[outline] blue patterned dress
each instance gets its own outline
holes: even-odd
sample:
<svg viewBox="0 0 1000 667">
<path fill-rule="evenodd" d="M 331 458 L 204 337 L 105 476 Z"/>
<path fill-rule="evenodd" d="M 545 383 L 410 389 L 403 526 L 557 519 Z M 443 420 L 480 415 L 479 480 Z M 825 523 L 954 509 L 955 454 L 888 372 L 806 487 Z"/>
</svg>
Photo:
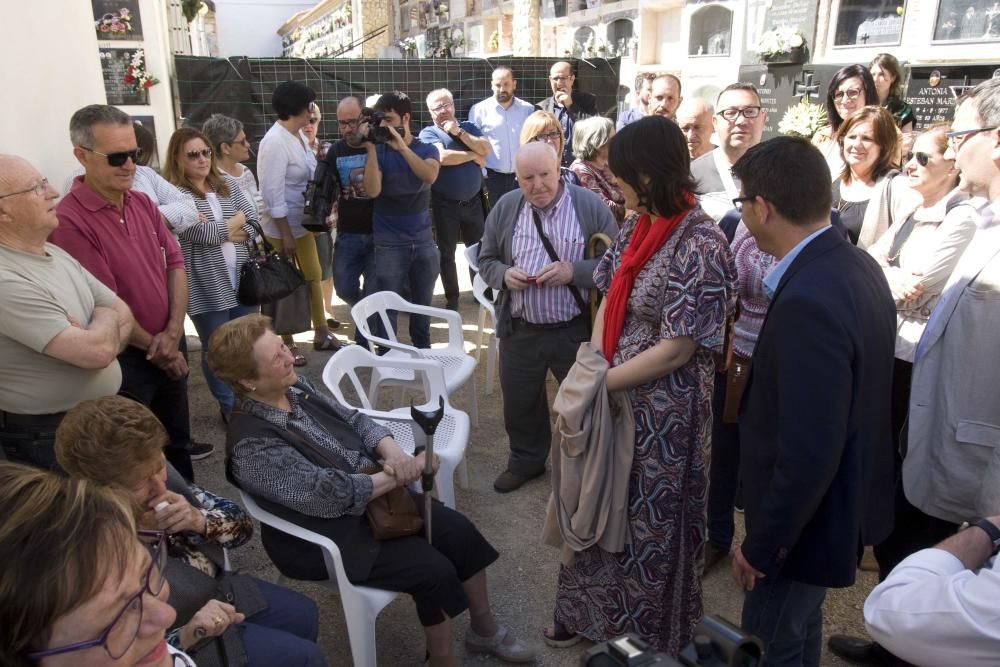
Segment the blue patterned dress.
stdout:
<svg viewBox="0 0 1000 667">
<path fill-rule="evenodd" d="M 725 237 L 712 219 L 696 206 L 639 273 L 628 303 L 624 327 L 614 359 L 616 366 L 663 340 L 687 335 L 700 345 L 687 363 L 669 375 L 629 390 L 636 427 L 635 450 L 629 485 L 629 532 L 623 552 L 612 554 L 595 547 L 578 554 L 573 565 L 560 569 L 555 617 L 571 631 L 600 642 L 631 631 L 674 657 L 690 640 L 693 628 L 702 616 L 700 573 L 705 538 L 711 423 L 711 401 L 715 371 L 712 353 L 722 351 L 725 321 L 736 305 L 736 271 Z M 606 293 L 639 218 L 632 216 L 595 271 L 596 285 Z"/>
</svg>

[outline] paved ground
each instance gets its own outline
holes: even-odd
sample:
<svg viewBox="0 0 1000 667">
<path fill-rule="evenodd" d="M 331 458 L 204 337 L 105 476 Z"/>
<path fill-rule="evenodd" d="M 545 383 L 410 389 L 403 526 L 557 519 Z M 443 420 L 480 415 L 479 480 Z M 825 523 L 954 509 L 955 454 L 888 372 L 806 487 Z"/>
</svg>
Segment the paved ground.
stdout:
<svg viewBox="0 0 1000 667">
<path fill-rule="evenodd" d="M 476 374 L 481 426 L 473 431 L 466 455 L 470 480 L 469 489 L 457 488 L 457 508 L 472 519 L 502 555 L 489 570 L 492 604 L 498 616 L 518 634 L 540 645 L 539 666 L 578 665 L 580 646 L 560 651 L 543 647 L 539 631 L 551 618 L 557 571 L 557 551 L 538 542 L 549 490 L 548 475 L 532 482 L 513 494 L 499 495 L 492 490 L 492 482 L 505 466 L 507 443 L 502 421 L 501 400 L 497 384 L 491 397 L 485 394 L 485 350 Z M 198 482 L 223 495 L 237 500 L 239 494 L 227 483 L 222 472 L 224 433 L 216 404 L 206 387 L 193 351 L 190 401 L 195 438 L 217 444 L 217 454 L 194 465 Z M 424 653 L 423 636 L 410 598 L 400 596 L 379 615 L 376 630 L 379 665 L 422 665 Z M 346 628 L 337 594 L 315 584 L 291 582 L 291 586 L 317 599 L 323 614 L 320 640 L 331 665 L 351 665 Z M 876 581 L 872 573 L 860 573 L 858 584 L 849 589 L 830 592 L 825 607 L 825 635 L 847 632 L 857 634 L 864 630 L 860 612 L 865 597 Z M 703 579 L 705 611 L 738 622 L 741 596 L 726 568 L 720 567 Z M 230 554 L 235 567 L 271 581 L 277 574 L 256 536 L 251 542 Z M 465 324 L 466 346 L 470 351 L 475 348 L 478 307 L 474 305 L 466 274 L 460 265 L 464 286 L 460 306 Z M 456 653 L 465 665 L 504 663 L 466 653 L 460 641 L 467 627 L 467 614 L 455 619 Z M 330 353 L 313 352 L 310 345 L 302 345 L 310 361 L 303 373 L 321 387 L 320 375 Z M 347 306 L 337 306 L 335 314 L 345 325 L 340 334 L 353 332 Z M 468 409 L 467 395 L 463 390 L 452 400 L 460 409 Z M 823 665 L 846 664 L 825 653 Z M 434 305 L 445 306 L 439 283 Z M 435 341 L 446 336 L 442 328 L 434 329 Z M 741 515 L 737 515 L 738 530 L 742 532 Z M 556 387 L 550 382 L 550 399 Z M 308 343 L 311 334 L 300 338 Z"/>
</svg>

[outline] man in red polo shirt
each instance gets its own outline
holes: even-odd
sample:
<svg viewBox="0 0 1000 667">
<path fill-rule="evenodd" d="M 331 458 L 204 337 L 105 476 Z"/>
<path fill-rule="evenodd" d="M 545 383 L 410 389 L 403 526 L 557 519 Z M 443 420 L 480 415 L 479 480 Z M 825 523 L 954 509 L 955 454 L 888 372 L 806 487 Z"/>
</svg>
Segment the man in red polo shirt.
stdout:
<svg viewBox="0 0 1000 667">
<path fill-rule="evenodd" d="M 171 441 L 165 452 L 168 460 L 189 480 L 193 479 L 191 459 L 210 455 L 212 446 L 196 446 L 191 442 L 187 389 L 187 366 L 184 347 L 184 320 L 188 294 L 184 263 L 179 245 L 164 224 L 156 203 L 140 192 L 131 191 L 138 150 L 131 117 L 113 106 L 91 105 L 78 110 L 69 122 L 74 155 L 85 168 L 85 174 L 74 179 L 71 190 L 56 207 L 59 223 L 49 240 L 64 249 L 129 305 L 136 319 L 128 345 L 119 357 L 123 378 L 120 392 L 147 405 L 167 429 Z"/>
</svg>

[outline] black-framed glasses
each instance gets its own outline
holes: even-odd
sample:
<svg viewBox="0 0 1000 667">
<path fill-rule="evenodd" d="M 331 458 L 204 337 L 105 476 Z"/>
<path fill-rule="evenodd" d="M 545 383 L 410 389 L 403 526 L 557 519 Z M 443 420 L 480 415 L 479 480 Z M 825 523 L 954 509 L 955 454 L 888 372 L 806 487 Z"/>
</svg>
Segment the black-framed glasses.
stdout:
<svg viewBox="0 0 1000 667">
<path fill-rule="evenodd" d="M 530 140 L 533 142 L 542 141 L 547 143 L 552 142 L 557 142 L 562 135 L 561 131 L 551 131 L 553 132 L 543 133 L 537 135 Z"/>
<path fill-rule="evenodd" d="M 143 151 L 140 147 L 130 151 L 123 151 L 106 154 L 85 146 L 79 145 L 84 150 L 105 157 L 111 167 L 122 167 L 130 158 L 136 166 L 143 155 Z"/>
<path fill-rule="evenodd" d="M 560 83 L 568 80 L 573 76 L 572 75 L 568 76 L 554 76 L 550 77 L 550 81 L 556 83 Z"/>
<path fill-rule="evenodd" d="M 734 198 L 731 200 L 735 209 L 742 212 L 744 202 L 752 201 L 756 199 L 757 195 L 752 195 L 748 196 L 745 196 Z"/>
<path fill-rule="evenodd" d="M 454 108 L 453 102 L 445 102 L 435 107 L 430 110 L 435 113 L 439 113 L 444 111 L 450 108 Z"/>
<path fill-rule="evenodd" d="M 194 150 L 186 152 L 186 157 L 190 160 L 196 160 L 201 157 L 201 158 L 210 159 L 214 151 L 210 148 L 205 148 L 198 150 Z"/>
<path fill-rule="evenodd" d="M 27 188 L 22 190 L 2 195 L 0 195 L 0 200 L 5 198 L 32 192 L 39 197 L 44 197 L 49 187 L 49 183 L 48 179 L 43 177 L 43 178 Z"/>
<path fill-rule="evenodd" d="M 953 150 L 958 150 L 968 138 L 976 134 L 986 131 L 990 131 L 998 129 L 998 126 L 991 126 L 987 127 L 977 128 L 965 130 L 953 131 L 946 133 L 946 136 Z"/>
<path fill-rule="evenodd" d="M 38 661 L 42 658 L 102 646 L 113 661 L 121 658 L 130 648 L 138 635 L 142 620 L 143 608 L 143 598 L 146 593 L 156 596 L 163 590 L 168 553 L 166 532 L 138 530 L 138 537 L 150 551 L 151 559 L 144 576 L 142 588 L 128 600 L 114 619 L 97 638 L 47 650 L 29 653 L 28 658 L 33 661 Z"/>
<path fill-rule="evenodd" d="M 732 122 L 736 122 L 741 115 L 748 120 L 756 119 L 760 114 L 763 109 L 759 106 L 747 106 L 740 108 L 729 108 L 719 111 L 718 114 L 726 120 Z"/>
<path fill-rule="evenodd" d="M 854 100 L 858 98 L 863 91 L 859 88 L 852 88 L 850 89 L 836 91 L 832 96 L 835 101 L 840 101 L 845 98 L 848 100 Z"/>
<path fill-rule="evenodd" d="M 932 155 L 922 152 L 911 152 L 913 151 L 907 153 L 903 164 L 909 163 L 912 159 L 916 159 L 917 163 L 922 167 L 926 167 Z"/>
<path fill-rule="evenodd" d="M 360 115 L 358 118 L 343 120 L 337 120 L 338 126 L 344 128 L 355 128 L 359 125 L 361 121 Z"/>
</svg>

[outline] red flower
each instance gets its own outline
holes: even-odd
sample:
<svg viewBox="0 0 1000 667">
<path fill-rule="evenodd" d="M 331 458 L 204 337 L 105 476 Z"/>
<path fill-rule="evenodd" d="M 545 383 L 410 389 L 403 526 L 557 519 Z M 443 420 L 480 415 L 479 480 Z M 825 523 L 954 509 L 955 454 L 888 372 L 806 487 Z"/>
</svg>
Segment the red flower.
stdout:
<svg viewBox="0 0 1000 667">
<path fill-rule="evenodd" d="M 99 28 L 99 31 L 104 32 L 108 32 L 109 28 L 107 24 L 101 24 Z"/>
<path fill-rule="evenodd" d="M 127 74 L 124 78 L 124 83 L 129 84 L 133 83 L 134 79 L 130 74 Z"/>
<path fill-rule="evenodd" d="M 148 80 L 143 84 L 144 88 L 151 88 L 154 84 L 153 80 Z"/>
</svg>

